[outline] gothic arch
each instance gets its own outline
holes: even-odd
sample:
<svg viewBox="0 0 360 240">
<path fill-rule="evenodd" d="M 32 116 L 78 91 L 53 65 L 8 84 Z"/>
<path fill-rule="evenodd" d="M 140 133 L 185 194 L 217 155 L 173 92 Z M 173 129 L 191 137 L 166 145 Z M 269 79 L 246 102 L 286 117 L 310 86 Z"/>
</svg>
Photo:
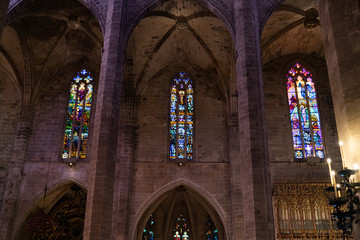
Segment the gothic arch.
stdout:
<svg viewBox="0 0 360 240">
<path fill-rule="evenodd" d="M 200 5 L 206 8 L 216 15 L 225 25 L 230 33 L 232 37 L 233 43 L 235 38 L 235 32 L 233 20 L 233 6 L 228 4 L 222 0 L 196 0 Z M 127 29 L 125 34 L 127 42 L 135 28 L 139 23 L 143 19 L 149 16 L 149 12 L 165 1 L 163 0 L 154 0 L 156 1 L 147 0 L 147 3 L 144 4 L 142 8 L 138 8 L 138 12 L 135 13 L 131 16 L 127 17 L 131 20 L 126 22 L 131 23 Z"/>
<path fill-rule="evenodd" d="M 192 210 L 192 206 L 188 205 L 197 202 L 203 209 L 203 213 L 207 213 L 206 217 L 209 216 L 212 218 L 220 233 L 220 239 L 227 239 L 227 236 L 224 222 L 226 221 L 225 216 L 225 211 L 215 198 L 207 191 L 201 187 L 186 179 L 178 179 L 167 184 L 153 193 L 139 208 L 139 209 L 135 215 L 137 217 L 134 222 L 135 223 L 131 233 L 131 239 L 136 240 L 140 240 L 142 236 L 142 232 L 150 215 L 159 213 L 159 209 L 164 202 L 168 203 L 172 206 L 171 212 L 177 213 L 179 208 L 185 209 L 186 208 L 188 212 L 184 214 L 190 218 L 190 223 L 195 217 L 200 218 L 197 216 L 198 208 L 196 212 Z M 174 216 L 170 214 L 166 219 L 163 226 L 167 226 L 161 237 L 171 235 L 170 229 L 172 229 L 172 221 Z M 176 200 L 178 192 L 185 195 L 184 200 L 180 204 L 187 205 L 185 206 L 179 207 L 179 202 Z M 201 227 L 196 226 L 196 223 L 193 223 L 198 237 L 201 233 Z M 197 239 L 196 237 L 191 239 Z"/>
<path fill-rule="evenodd" d="M 86 184 L 80 182 L 74 179 L 68 179 L 57 183 L 51 186 L 46 189 L 46 197 L 45 194 L 45 190 L 38 194 L 31 200 L 31 204 L 22 216 L 21 219 L 15 227 L 16 231 L 14 240 L 15 239 L 23 240 L 23 237 L 28 235 L 25 230 L 26 225 L 29 221 L 29 217 L 33 214 L 42 211 L 46 214 L 49 214 L 56 205 L 56 204 L 60 202 L 63 197 L 70 193 L 71 193 L 73 186 L 77 186 L 82 193 L 85 194 L 85 201 L 86 199 L 87 188 Z"/>
<path fill-rule="evenodd" d="M 129 33 L 126 33 L 127 58 L 132 61 L 131 70 L 131 78 L 138 94 L 144 91 L 148 82 L 157 77 L 166 69 L 184 65 L 190 68 L 202 69 L 210 75 L 216 80 L 219 90 L 228 101 L 228 94 L 231 76 L 231 67 L 234 62 L 233 34 L 225 20 L 212 12 L 218 2 L 212 3 L 199 2 L 195 0 L 188 2 L 184 10 L 178 5 L 172 6 L 169 11 L 168 5 L 170 1 L 155 1 L 154 3 L 147 5 L 146 10 L 142 9 L 137 21 L 128 21 L 134 23 Z M 147 31 L 154 25 L 158 26 L 155 31 Z M 173 69 L 174 73 L 180 69 Z"/>
<path fill-rule="evenodd" d="M 269 18 L 273 13 L 285 0 L 268 0 L 266 1 L 262 1 L 263 9 L 266 9 L 260 14 L 259 19 L 260 17 L 260 30 L 262 31 L 266 23 Z"/>
<path fill-rule="evenodd" d="M 101 28 L 104 34 L 106 21 L 106 16 L 103 16 L 102 13 L 107 11 L 104 11 L 105 6 L 101 6 L 98 1 L 94 0 L 77 0 L 86 7 L 94 16 L 97 20 Z M 10 10 L 9 9 L 8 12 L 5 23 L 6 25 L 13 21 L 17 16 L 19 12 L 25 8 L 32 2 L 38 0 L 20 0 L 10 5 L 9 4 Z"/>
</svg>

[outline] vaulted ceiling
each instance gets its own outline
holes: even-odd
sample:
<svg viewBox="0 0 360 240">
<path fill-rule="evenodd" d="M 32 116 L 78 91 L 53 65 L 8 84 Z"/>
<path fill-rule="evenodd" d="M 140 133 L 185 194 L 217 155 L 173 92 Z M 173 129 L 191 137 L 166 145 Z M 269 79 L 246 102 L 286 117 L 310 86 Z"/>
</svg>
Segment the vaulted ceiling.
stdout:
<svg viewBox="0 0 360 240">
<path fill-rule="evenodd" d="M 143 85 L 147 85 L 142 82 L 147 82 L 159 72 L 171 65 L 185 66 L 197 68 L 207 72 L 215 71 L 223 83 L 228 81 L 231 65 L 230 61 L 233 60 L 233 50 L 231 37 L 226 27 L 213 13 L 199 5 L 196 1 L 167 1 L 160 5 L 146 16 L 137 26 L 134 30 L 129 42 L 127 50 L 127 57 L 134 59 L 134 77 L 136 86 Z"/>
<path fill-rule="evenodd" d="M 51 1 L 39 0 L 31 3 L 25 8 L 17 14 L 5 28 L 2 35 L 0 43 L 0 71 L 6 72 L 8 76 L 13 79 L 19 87 L 20 91 L 27 95 L 25 98 L 29 99 L 27 104 L 30 104 L 34 95 L 41 84 L 51 80 L 56 74 L 60 74 L 65 69 L 76 64 L 89 67 L 89 63 L 94 65 L 100 68 L 102 43 L 102 35 L 99 24 L 96 19 L 87 8 L 77 1 L 67 0 L 55 0 Z"/>
<path fill-rule="evenodd" d="M 263 58 L 263 63 L 267 63 L 269 61 L 278 57 L 288 55 L 288 54 L 299 53 L 313 55 L 317 57 L 324 58 L 324 54 L 323 43 L 321 33 L 321 18 L 319 26 L 316 22 L 316 19 L 319 20 L 317 12 L 318 7 L 315 0 L 286 0 L 270 17 L 267 22 L 262 33 L 261 43 Z"/>
</svg>

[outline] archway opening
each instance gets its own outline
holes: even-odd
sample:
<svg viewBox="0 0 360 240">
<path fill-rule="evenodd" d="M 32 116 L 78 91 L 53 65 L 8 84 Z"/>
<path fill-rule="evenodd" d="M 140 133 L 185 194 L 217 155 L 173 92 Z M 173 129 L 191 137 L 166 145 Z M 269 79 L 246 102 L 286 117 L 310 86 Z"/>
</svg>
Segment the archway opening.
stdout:
<svg viewBox="0 0 360 240">
<path fill-rule="evenodd" d="M 196 192 L 182 185 L 181 185 L 165 193 L 157 199 L 160 199 L 152 203 L 144 213 L 137 226 L 137 240 L 149 240 L 153 239 L 160 240 L 169 240 L 167 239 L 182 240 L 208 239 L 210 240 L 225 239 L 225 233 L 223 224 L 217 212 L 212 205 Z"/>
<path fill-rule="evenodd" d="M 27 240 L 33 239 L 42 240 L 61 239 L 78 240 L 82 239 L 86 204 L 86 190 L 74 183 L 73 184 L 69 184 L 62 188 L 52 192 L 47 197 L 45 193 L 43 198 L 38 204 L 30 213 L 25 220 L 16 238 L 16 239 Z"/>
</svg>

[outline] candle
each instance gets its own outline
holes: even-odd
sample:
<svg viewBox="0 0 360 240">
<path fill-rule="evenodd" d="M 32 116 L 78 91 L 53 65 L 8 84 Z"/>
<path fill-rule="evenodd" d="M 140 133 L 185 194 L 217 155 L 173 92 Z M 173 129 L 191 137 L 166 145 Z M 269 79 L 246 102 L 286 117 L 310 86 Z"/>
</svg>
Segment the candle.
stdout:
<svg viewBox="0 0 360 240">
<path fill-rule="evenodd" d="M 328 157 L 327 161 L 329 169 L 329 173 L 331 181 L 331 185 L 334 186 L 333 178 L 332 173 L 331 163 L 331 159 L 329 158 Z"/>
<path fill-rule="evenodd" d="M 346 164 L 345 157 L 343 153 L 343 142 L 341 141 L 339 141 L 340 150 L 342 161 L 343 169 L 345 169 L 346 168 Z"/>
<path fill-rule="evenodd" d="M 331 174 L 333 183 L 335 184 L 333 184 L 335 196 L 337 198 L 338 197 L 337 188 L 335 176 L 335 171 L 332 171 Z"/>
</svg>

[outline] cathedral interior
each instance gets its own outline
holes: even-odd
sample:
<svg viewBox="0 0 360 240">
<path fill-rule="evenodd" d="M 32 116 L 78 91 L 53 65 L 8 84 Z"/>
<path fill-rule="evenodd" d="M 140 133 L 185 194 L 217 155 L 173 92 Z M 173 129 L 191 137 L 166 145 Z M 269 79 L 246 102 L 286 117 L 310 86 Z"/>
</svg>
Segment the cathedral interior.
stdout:
<svg viewBox="0 0 360 240">
<path fill-rule="evenodd" d="M 69 240 L 92 239 L 141 240 L 190 240 L 343 239 L 344 235 L 331 216 L 332 208 L 327 202 L 333 193 L 324 190 L 342 178 L 338 175 L 331 175 L 331 168 L 336 171 L 346 168 L 357 169 L 360 163 L 357 156 L 360 140 L 360 2 L 352 0 L 123 0 L 3 0 L 0 8 L 0 240 Z M 345 239 L 360 239 L 360 223 L 353 223 L 354 232 Z M 360 175 L 355 174 L 351 181 L 360 181 Z"/>
</svg>

